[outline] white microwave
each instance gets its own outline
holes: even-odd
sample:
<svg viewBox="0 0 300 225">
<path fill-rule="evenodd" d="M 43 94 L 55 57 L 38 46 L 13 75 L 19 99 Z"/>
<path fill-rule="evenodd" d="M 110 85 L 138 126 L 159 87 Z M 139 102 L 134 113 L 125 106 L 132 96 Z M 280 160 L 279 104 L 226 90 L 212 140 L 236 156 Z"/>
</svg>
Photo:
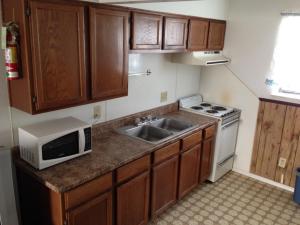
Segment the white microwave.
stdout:
<svg viewBox="0 0 300 225">
<path fill-rule="evenodd" d="M 20 152 L 21 158 L 34 167 L 40 170 L 54 165 L 74 158 L 88 153 L 92 151 L 92 142 L 91 125 L 72 117 L 65 117 L 67 118 L 58 119 L 39 123 L 18 128 Z"/>
</svg>

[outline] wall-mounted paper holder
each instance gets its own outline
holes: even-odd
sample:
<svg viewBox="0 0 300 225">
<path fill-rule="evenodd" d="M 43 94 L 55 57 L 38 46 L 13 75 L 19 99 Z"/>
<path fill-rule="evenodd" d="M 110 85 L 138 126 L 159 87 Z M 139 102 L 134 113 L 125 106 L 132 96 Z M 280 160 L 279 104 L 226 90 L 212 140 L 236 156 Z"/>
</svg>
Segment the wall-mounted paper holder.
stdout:
<svg viewBox="0 0 300 225">
<path fill-rule="evenodd" d="M 150 69 L 147 69 L 146 72 L 131 73 L 128 74 L 129 77 L 138 76 L 148 76 L 152 74 L 150 73 L 152 73 Z"/>
</svg>

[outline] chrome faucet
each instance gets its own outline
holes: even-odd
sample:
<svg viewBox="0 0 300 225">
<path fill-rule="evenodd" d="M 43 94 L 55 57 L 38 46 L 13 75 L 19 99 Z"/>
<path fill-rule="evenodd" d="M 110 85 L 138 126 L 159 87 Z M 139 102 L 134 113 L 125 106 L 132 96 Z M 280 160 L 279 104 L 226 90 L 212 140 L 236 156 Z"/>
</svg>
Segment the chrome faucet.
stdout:
<svg viewBox="0 0 300 225">
<path fill-rule="evenodd" d="M 154 121 L 157 120 L 157 117 L 153 117 L 152 115 L 149 115 L 145 117 L 136 118 L 135 120 L 135 124 L 136 126 L 140 126 L 149 124 Z"/>
</svg>

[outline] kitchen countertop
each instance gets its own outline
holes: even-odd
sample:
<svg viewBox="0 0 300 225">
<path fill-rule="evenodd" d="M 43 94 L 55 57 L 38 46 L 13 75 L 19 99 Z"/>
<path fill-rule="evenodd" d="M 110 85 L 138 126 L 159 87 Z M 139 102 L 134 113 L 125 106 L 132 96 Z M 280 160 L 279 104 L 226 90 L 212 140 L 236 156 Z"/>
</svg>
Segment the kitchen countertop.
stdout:
<svg viewBox="0 0 300 225">
<path fill-rule="evenodd" d="M 107 132 L 100 132 L 95 135 L 93 135 L 92 146 L 93 151 L 89 154 L 77 158 L 51 167 L 43 170 L 36 170 L 20 158 L 19 154 L 15 154 L 14 161 L 19 168 L 29 173 L 46 186 L 56 192 L 65 192 L 114 170 L 119 167 L 129 162 L 139 158 L 179 139 L 197 130 L 207 127 L 216 123 L 218 119 L 183 111 L 176 111 L 162 115 L 166 118 L 172 118 L 186 121 L 196 125 L 193 129 L 181 134 L 175 135 L 170 139 L 158 144 L 154 144 L 142 141 L 119 133 L 114 129 L 108 129 Z"/>
</svg>

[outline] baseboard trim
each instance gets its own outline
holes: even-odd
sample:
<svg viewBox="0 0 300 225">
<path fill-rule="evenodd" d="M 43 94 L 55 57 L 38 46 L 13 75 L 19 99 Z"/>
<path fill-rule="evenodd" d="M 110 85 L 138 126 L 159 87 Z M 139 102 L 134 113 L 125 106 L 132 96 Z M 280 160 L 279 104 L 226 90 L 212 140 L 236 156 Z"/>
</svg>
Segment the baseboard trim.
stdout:
<svg viewBox="0 0 300 225">
<path fill-rule="evenodd" d="M 285 190 L 287 191 L 294 192 L 294 188 L 290 187 L 286 185 L 281 184 L 271 180 L 261 177 L 257 175 L 251 174 L 253 173 L 245 172 L 245 171 L 234 168 L 233 167 L 233 171 L 241 174 L 252 178 L 257 180 L 274 186 Z"/>
</svg>

